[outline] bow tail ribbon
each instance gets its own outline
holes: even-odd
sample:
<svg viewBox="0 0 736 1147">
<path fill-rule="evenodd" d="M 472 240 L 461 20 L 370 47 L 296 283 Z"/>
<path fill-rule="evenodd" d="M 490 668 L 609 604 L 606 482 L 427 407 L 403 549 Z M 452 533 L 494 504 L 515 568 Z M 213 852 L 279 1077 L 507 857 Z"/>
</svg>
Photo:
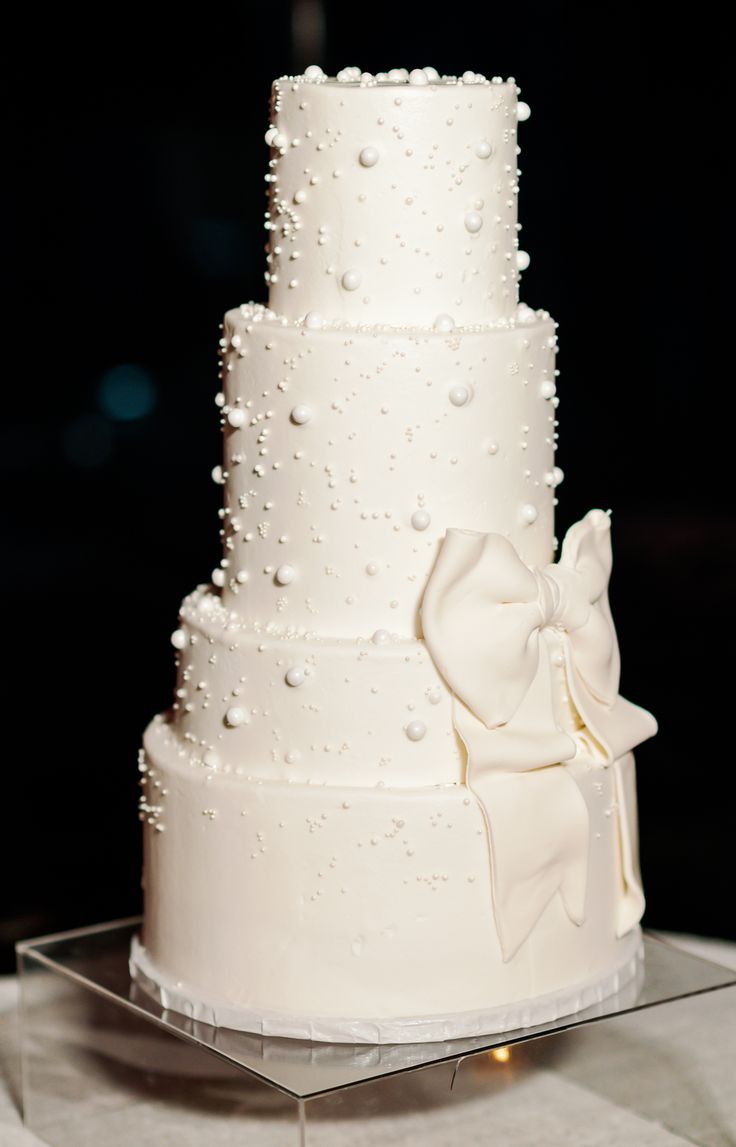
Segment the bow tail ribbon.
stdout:
<svg viewBox="0 0 736 1147">
<path fill-rule="evenodd" d="M 489 757 L 489 731 L 456 696 L 454 700 L 454 724 L 468 751 L 467 785 L 480 805 L 486 824 L 489 848 L 494 915 L 504 962 L 511 960 L 558 891 L 569 918 L 578 925 L 584 921 L 589 841 L 589 817 L 587 804 L 576 782 L 564 765 L 556 764 L 533 769 L 524 766 L 530 743 L 539 732 L 535 718 L 540 694 L 549 686 L 549 669 L 544 662 L 524 701 L 519 722 L 493 731 L 492 753 Z M 571 756 L 575 745 L 564 733 L 555 735 L 559 760 Z M 496 764 L 497 753 L 512 767 L 501 771 Z"/>
</svg>

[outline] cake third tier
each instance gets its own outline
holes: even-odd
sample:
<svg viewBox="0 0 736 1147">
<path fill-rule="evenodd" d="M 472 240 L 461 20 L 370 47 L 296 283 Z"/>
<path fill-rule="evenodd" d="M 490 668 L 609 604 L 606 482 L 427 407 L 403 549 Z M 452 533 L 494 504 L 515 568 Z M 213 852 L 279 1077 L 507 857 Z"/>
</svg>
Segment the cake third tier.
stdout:
<svg viewBox="0 0 736 1147">
<path fill-rule="evenodd" d="M 543 566 L 553 558 L 553 491 L 562 474 L 554 465 L 556 409 L 555 384 L 555 325 L 547 314 L 520 307 L 506 326 L 411 331 L 380 327 L 359 331 L 328 324 L 314 330 L 252 304 L 227 313 L 222 340 L 224 390 L 219 396 L 225 433 L 224 465 L 215 475 L 225 483 L 223 566 L 213 577 L 223 588 L 223 604 L 245 620 L 336 637 L 370 636 L 380 628 L 405 637 L 420 636 L 419 605 L 446 529 L 451 527 L 504 534 L 528 563 Z"/>
</svg>

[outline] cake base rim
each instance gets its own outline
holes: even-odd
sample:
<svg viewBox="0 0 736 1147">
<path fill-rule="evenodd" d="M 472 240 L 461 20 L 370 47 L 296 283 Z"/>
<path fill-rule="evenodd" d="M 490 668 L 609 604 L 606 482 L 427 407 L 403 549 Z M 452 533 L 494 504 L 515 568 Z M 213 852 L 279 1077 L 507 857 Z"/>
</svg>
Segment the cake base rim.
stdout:
<svg viewBox="0 0 736 1147">
<path fill-rule="evenodd" d="M 459 1013 L 372 1019 L 287 1014 L 269 1009 L 253 1009 L 195 996 L 160 971 L 137 936 L 132 937 L 129 962 L 130 974 L 135 983 L 164 1009 L 174 1011 L 194 1021 L 259 1035 L 332 1043 L 367 1044 L 406 1044 L 439 1042 L 502 1033 L 553 1022 L 602 1002 L 632 983 L 643 965 L 644 947 L 641 929 L 638 925 L 620 940 L 626 954 L 612 970 L 540 996 L 482 1009 L 473 1009 Z"/>
</svg>

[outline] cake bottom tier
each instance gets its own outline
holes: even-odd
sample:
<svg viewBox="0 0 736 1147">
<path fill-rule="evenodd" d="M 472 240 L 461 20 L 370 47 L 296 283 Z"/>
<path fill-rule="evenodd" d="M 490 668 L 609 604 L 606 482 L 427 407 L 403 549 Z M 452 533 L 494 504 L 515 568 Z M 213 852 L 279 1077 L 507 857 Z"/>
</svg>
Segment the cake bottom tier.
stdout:
<svg viewBox="0 0 736 1147">
<path fill-rule="evenodd" d="M 142 941 L 133 945 L 130 971 L 164 1006 L 206 1023 L 266 1034 L 346 1042 L 417 1042 L 471 1036 L 541 1023 L 586 1007 L 619 990 L 635 977 L 642 940 L 638 926 L 617 939 L 616 921 L 621 892 L 620 844 L 613 772 L 579 760 L 571 765 L 590 812 L 590 846 L 584 923 L 573 924 L 556 892 L 515 956 L 504 963 L 495 926 L 487 830 L 481 808 L 464 784 L 407 789 L 342 787 L 253 780 L 194 764 L 160 724 L 149 729 L 146 739 L 144 808 L 148 810 L 144 862 L 145 915 Z"/>
</svg>

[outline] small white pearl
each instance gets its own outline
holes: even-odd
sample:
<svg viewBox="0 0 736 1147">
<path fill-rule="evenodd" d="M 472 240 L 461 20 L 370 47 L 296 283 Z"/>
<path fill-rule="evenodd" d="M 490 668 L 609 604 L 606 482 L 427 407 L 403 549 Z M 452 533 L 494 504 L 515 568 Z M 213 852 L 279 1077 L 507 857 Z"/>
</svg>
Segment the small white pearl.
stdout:
<svg viewBox="0 0 736 1147">
<path fill-rule="evenodd" d="M 564 480 L 565 475 L 563 470 L 560 467 L 556 466 L 553 469 L 554 486 L 556 487 L 560 485 Z"/>
<path fill-rule="evenodd" d="M 493 442 L 487 446 L 487 451 L 489 455 L 494 455 L 498 453 L 499 447 L 497 443 Z"/>
<path fill-rule="evenodd" d="M 297 687 L 303 684 L 305 680 L 305 674 L 303 669 L 299 667 L 291 667 L 285 675 L 285 680 L 288 685 L 292 687 Z"/>
<path fill-rule="evenodd" d="M 238 584 L 244 584 L 248 581 L 249 577 L 247 570 L 241 569 L 236 572 L 235 579 Z"/>
<path fill-rule="evenodd" d="M 524 271 L 529 267 L 531 259 L 529 253 L 523 250 L 518 250 L 516 254 L 516 259 L 517 267 L 520 271 Z"/>
<path fill-rule="evenodd" d="M 224 480 L 223 469 L 221 465 L 216 465 L 211 472 L 212 481 L 216 484 L 224 484 Z"/>
<path fill-rule="evenodd" d="M 288 564 L 283 564 L 278 567 L 275 573 L 275 579 L 279 585 L 286 585 L 292 582 L 297 574 L 294 567 Z"/>
<path fill-rule="evenodd" d="M 435 687 L 430 692 L 428 695 L 428 699 L 431 705 L 435 705 L 441 702 L 442 696 L 441 692 L 439 688 Z"/>
<path fill-rule="evenodd" d="M 382 645 L 387 644 L 390 640 L 390 632 L 384 629 L 377 629 L 372 636 L 371 641 L 376 645 Z"/>
<path fill-rule="evenodd" d="M 534 505 L 527 503 L 522 506 L 521 513 L 522 520 L 528 524 L 531 524 L 535 522 L 538 516 L 538 511 Z"/>
<path fill-rule="evenodd" d="M 375 562 L 369 562 L 365 568 L 365 572 L 370 576 L 374 576 L 378 574 L 380 569 L 379 565 Z"/>
<path fill-rule="evenodd" d="M 553 380 L 547 379 L 542 381 L 540 388 L 540 395 L 546 400 L 552 399 L 556 393 L 556 386 Z"/>
<path fill-rule="evenodd" d="M 306 67 L 304 74 L 305 79 L 312 81 L 315 81 L 323 78 L 324 74 L 323 69 L 318 65 L 314 64 Z"/>
<path fill-rule="evenodd" d="M 486 159 L 490 157 L 492 153 L 492 146 L 487 140 L 483 139 L 476 144 L 475 151 L 476 156 L 482 159 Z"/>
<path fill-rule="evenodd" d="M 223 587 L 225 583 L 225 575 L 224 570 L 220 568 L 217 568 L 212 571 L 211 580 L 213 584 L 219 587 Z"/>
<path fill-rule="evenodd" d="M 321 313 L 314 311 L 310 311 L 305 316 L 304 323 L 307 328 L 311 330 L 321 329 L 324 326 L 325 320 Z"/>
<path fill-rule="evenodd" d="M 206 751 L 203 757 L 203 762 L 208 768 L 217 769 L 220 765 L 220 756 L 213 750 L 211 749 Z"/>
<path fill-rule="evenodd" d="M 272 146 L 277 149 L 282 149 L 286 147 L 288 143 L 286 136 L 282 132 L 277 132 L 274 136 L 272 142 Z"/>
<path fill-rule="evenodd" d="M 457 407 L 463 406 L 468 402 L 470 395 L 468 388 L 461 385 L 456 385 L 451 388 L 449 392 L 449 399 L 452 404 Z"/>
<path fill-rule="evenodd" d="M 293 765 L 298 763 L 301 759 L 301 753 L 297 750 L 289 750 L 284 756 L 284 760 L 286 764 Z"/>
<path fill-rule="evenodd" d="M 439 74 L 435 68 L 430 66 L 425 66 L 422 70 L 430 83 L 435 82 L 439 79 Z"/>
<path fill-rule="evenodd" d="M 311 408 L 306 405 L 299 404 L 292 408 L 290 415 L 291 420 L 297 425 L 303 425 L 309 422 L 313 416 Z"/>
<path fill-rule="evenodd" d="M 455 325 L 455 322 L 452 316 L 443 313 L 437 316 L 434 321 L 434 329 L 441 332 L 448 332 L 454 329 Z"/>
<path fill-rule="evenodd" d="M 233 728 L 237 727 L 246 722 L 247 718 L 245 710 L 237 706 L 233 706 L 228 709 L 226 713 L 225 718 L 227 725 Z"/>
<path fill-rule="evenodd" d="M 413 69 L 409 75 L 409 84 L 418 86 L 425 85 L 429 82 L 426 74 L 423 69 Z"/>
<path fill-rule="evenodd" d="M 294 203 L 301 204 L 306 201 L 307 195 L 306 191 L 302 189 L 298 189 L 294 194 L 293 199 Z"/>
<path fill-rule="evenodd" d="M 565 662 L 564 653 L 560 650 L 556 650 L 551 659 L 554 665 L 558 667 L 564 666 Z"/>
<path fill-rule="evenodd" d="M 246 415 L 245 411 L 239 408 L 234 408 L 227 413 L 227 420 L 231 427 L 235 428 L 239 428 L 243 426 L 246 420 Z"/>
<path fill-rule="evenodd" d="M 467 231 L 471 233 L 476 233 L 480 231 L 483 225 L 483 221 L 482 217 L 478 211 L 470 211 L 466 213 L 464 220 L 464 224 Z"/>
<path fill-rule="evenodd" d="M 186 646 L 187 642 L 186 635 L 183 629 L 179 628 L 172 633 L 170 638 L 172 646 L 181 651 Z"/>
<path fill-rule="evenodd" d="M 405 731 L 408 738 L 412 741 L 416 742 L 422 740 L 426 734 L 427 728 L 424 722 L 417 720 L 410 722 L 406 727 Z"/>
<path fill-rule="evenodd" d="M 358 270 L 350 269 L 345 271 L 342 277 L 341 282 L 344 289 L 350 291 L 356 290 L 360 287 L 362 279 Z"/>
<path fill-rule="evenodd" d="M 359 155 L 359 161 L 362 166 L 367 167 L 372 167 L 377 163 L 380 157 L 377 147 L 372 146 L 366 146 L 361 151 Z"/>
<path fill-rule="evenodd" d="M 424 531 L 430 524 L 431 520 L 431 516 L 426 510 L 418 509 L 412 514 L 411 521 L 412 527 L 418 531 Z"/>
<path fill-rule="evenodd" d="M 519 101 L 517 107 L 517 117 L 519 121 L 525 121 L 531 116 L 531 110 L 528 104 L 523 101 Z"/>
</svg>

